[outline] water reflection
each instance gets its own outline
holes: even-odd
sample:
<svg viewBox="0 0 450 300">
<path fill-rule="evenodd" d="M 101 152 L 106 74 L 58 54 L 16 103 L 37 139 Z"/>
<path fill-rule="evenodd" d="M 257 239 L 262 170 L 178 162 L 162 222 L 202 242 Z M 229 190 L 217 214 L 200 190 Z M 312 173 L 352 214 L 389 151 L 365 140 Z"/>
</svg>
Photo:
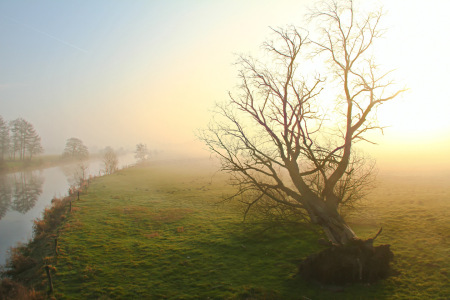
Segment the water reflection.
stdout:
<svg viewBox="0 0 450 300">
<path fill-rule="evenodd" d="M 25 242 L 32 238 L 33 219 L 42 218 L 42 213 L 46 207 L 51 206 L 51 200 L 55 197 L 64 197 L 72 186 L 79 183 L 80 177 L 88 178 L 92 175 L 99 175 L 103 167 L 102 161 L 87 161 L 82 169 L 81 165 L 54 167 L 38 171 L 10 174 L 0 174 L 0 268 L 5 262 L 6 254 L 10 246 L 14 246 L 19 242 Z M 134 162 L 134 154 L 123 156 L 120 157 L 120 168 L 124 167 Z"/>
<path fill-rule="evenodd" d="M 42 193 L 42 187 L 45 180 L 41 172 L 20 172 L 0 177 L 0 219 L 3 218 L 7 211 L 10 210 L 16 211 L 23 214 L 27 213 L 36 203 Z"/>
<path fill-rule="evenodd" d="M 0 176 L 0 219 L 2 219 L 8 210 L 10 206 L 11 202 L 11 185 L 9 181 L 10 181 L 8 176 Z"/>
</svg>

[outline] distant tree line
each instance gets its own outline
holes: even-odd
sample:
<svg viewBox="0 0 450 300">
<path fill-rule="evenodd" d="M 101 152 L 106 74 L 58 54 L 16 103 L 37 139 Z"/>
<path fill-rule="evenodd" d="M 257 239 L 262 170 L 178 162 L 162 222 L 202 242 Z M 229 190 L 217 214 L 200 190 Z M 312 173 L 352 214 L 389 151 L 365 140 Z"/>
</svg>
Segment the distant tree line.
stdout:
<svg viewBox="0 0 450 300">
<path fill-rule="evenodd" d="M 30 159 L 35 155 L 41 154 L 44 150 L 41 144 L 41 138 L 37 133 L 33 125 L 21 117 L 9 122 L 5 121 L 1 115 L 0 118 L 0 161 L 4 161 L 5 159 L 14 160 L 21 160 Z"/>
</svg>

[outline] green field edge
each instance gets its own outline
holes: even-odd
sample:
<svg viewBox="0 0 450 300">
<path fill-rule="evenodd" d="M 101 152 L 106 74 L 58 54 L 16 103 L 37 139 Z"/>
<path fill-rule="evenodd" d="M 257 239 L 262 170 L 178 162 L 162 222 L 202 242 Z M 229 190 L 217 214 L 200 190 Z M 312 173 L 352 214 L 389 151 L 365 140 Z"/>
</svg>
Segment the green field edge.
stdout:
<svg viewBox="0 0 450 300">
<path fill-rule="evenodd" d="M 348 216 L 349 222 L 360 236 L 368 237 L 382 224 L 384 231 L 378 242 L 391 244 L 395 255 L 394 266 L 398 274 L 372 285 L 326 286 L 305 281 L 297 276 L 297 266 L 301 260 L 320 249 L 317 240 L 321 235 L 305 225 L 270 229 L 262 222 L 242 223 L 242 210 L 237 203 L 218 204 L 229 188 L 222 176 L 211 181 L 211 175 L 199 172 L 191 174 L 193 164 L 182 166 L 150 165 L 145 167 L 137 166 L 122 170 L 112 175 L 94 178 L 88 190 L 83 192 L 78 201 L 73 195 L 55 202 L 44 214 L 43 220 L 35 222 L 41 225 L 30 243 L 16 248 L 16 271 L 11 277 L 44 295 L 49 288 L 44 266 L 50 266 L 57 299 L 122 299 L 127 298 L 174 299 L 447 299 L 450 292 L 448 277 L 449 264 L 448 257 L 448 202 L 436 200 L 427 207 L 422 205 L 424 200 L 417 196 L 409 198 L 399 194 L 394 197 L 405 202 L 386 205 L 392 197 L 386 193 L 386 185 L 372 196 L 381 200 L 367 206 L 362 213 Z M 448 187 L 444 186 L 441 192 L 448 201 Z M 404 235 L 414 231 L 416 240 Z M 399 191 L 388 184 L 389 192 Z"/>
</svg>

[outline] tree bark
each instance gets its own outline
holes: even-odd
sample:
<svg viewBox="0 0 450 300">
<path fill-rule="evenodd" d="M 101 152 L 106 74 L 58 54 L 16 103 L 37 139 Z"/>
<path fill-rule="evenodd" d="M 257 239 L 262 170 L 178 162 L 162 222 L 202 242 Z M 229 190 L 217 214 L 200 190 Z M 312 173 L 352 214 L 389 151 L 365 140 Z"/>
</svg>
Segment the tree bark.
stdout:
<svg viewBox="0 0 450 300">
<path fill-rule="evenodd" d="M 344 245 L 353 240 L 358 238 L 353 231 L 340 216 L 337 218 L 334 216 L 327 218 L 321 225 L 326 235 L 332 243 L 342 245 Z"/>
<path fill-rule="evenodd" d="M 333 205 L 328 205 L 322 200 L 317 198 L 307 204 L 309 204 L 310 209 L 309 213 L 313 222 L 323 227 L 324 232 L 329 240 L 334 244 L 343 245 L 347 244 L 350 241 L 357 239 L 357 236 L 351 228 L 347 224 L 340 214 L 338 213 L 337 208 Z"/>
</svg>

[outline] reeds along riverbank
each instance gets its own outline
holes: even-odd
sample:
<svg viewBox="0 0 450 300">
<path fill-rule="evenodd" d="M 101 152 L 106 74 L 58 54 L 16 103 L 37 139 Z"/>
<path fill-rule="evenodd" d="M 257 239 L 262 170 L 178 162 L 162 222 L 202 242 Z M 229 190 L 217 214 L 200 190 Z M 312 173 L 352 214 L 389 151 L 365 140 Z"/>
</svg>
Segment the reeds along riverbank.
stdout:
<svg viewBox="0 0 450 300">
<path fill-rule="evenodd" d="M 25 244 L 20 244 L 15 247 L 11 247 L 5 267 L 1 270 L 0 295 L 0 299 L 45 299 L 47 294 L 51 294 L 52 290 L 51 284 L 51 273 L 54 271 L 58 256 L 58 233 L 59 229 L 66 219 L 67 215 L 71 213 L 72 209 L 72 202 L 77 200 L 82 194 L 87 192 L 88 186 L 88 181 L 85 181 L 78 190 L 69 190 L 69 196 L 62 198 L 53 198 L 51 207 L 44 210 L 42 219 L 35 220 L 33 226 L 33 239 Z M 50 271 L 48 275 L 46 269 Z"/>
</svg>

